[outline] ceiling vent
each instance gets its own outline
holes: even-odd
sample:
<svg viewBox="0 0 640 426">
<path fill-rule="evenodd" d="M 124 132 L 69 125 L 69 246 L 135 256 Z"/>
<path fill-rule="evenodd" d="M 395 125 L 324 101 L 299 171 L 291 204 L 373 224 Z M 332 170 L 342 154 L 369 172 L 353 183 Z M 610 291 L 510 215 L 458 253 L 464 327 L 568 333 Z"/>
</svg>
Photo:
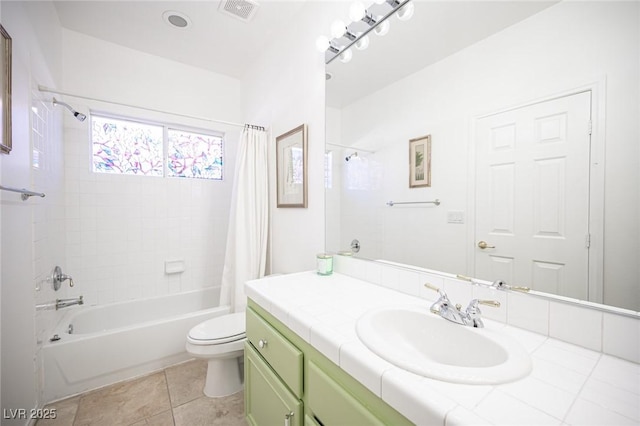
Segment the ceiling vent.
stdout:
<svg viewBox="0 0 640 426">
<path fill-rule="evenodd" d="M 218 10 L 222 13 L 226 14 L 246 22 L 248 22 L 252 19 L 255 14 L 257 10 L 259 5 L 256 1 L 250 0 L 222 0 L 219 6 Z"/>
</svg>

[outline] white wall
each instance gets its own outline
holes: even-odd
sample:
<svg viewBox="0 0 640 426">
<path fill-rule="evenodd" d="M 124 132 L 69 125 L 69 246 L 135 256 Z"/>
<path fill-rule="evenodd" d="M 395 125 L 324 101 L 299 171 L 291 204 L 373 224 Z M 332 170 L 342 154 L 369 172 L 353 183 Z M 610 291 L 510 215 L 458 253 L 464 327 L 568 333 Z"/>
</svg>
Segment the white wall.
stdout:
<svg viewBox="0 0 640 426">
<path fill-rule="evenodd" d="M 447 224 L 446 213 L 450 210 L 467 210 L 469 148 L 472 117 L 545 97 L 606 79 L 606 96 L 605 231 L 605 252 L 604 281 L 616 283 L 617 291 L 605 290 L 605 303 L 635 309 L 640 305 L 640 289 L 637 284 L 639 247 L 638 167 L 640 132 L 638 128 L 639 106 L 639 19 L 637 2 L 563 2 L 410 76 L 342 110 L 342 140 L 362 146 L 374 139 L 389 141 L 387 147 L 368 157 L 360 172 L 368 174 L 367 184 L 376 189 L 358 190 L 343 188 L 342 211 L 357 209 L 357 213 L 346 217 L 342 224 L 342 245 L 358 234 L 363 245 L 363 254 L 369 257 L 393 259 L 410 259 L 410 263 L 454 273 L 470 273 L 466 242 L 467 225 Z M 432 188 L 408 190 L 407 182 L 407 140 L 430 133 L 433 139 Z M 440 198 L 443 204 L 438 208 L 392 210 L 383 205 L 388 200 L 425 200 Z M 345 177 L 353 165 L 343 163 Z M 380 244 L 379 236 L 385 236 L 385 245 Z M 409 236 L 402 230 L 411 230 Z"/>
<path fill-rule="evenodd" d="M 45 337 L 42 333 L 43 324 L 47 321 L 41 312 L 35 313 L 36 302 L 54 299 L 53 292 L 43 281 L 52 268 L 52 263 L 60 258 L 60 245 L 64 245 L 62 193 L 63 187 L 62 146 L 60 116 L 52 112 L 50 103 L 41 101 L 41 96 L 36 89 L 38 83 L 53 85 L 61 78 L 61 45 L 60 28 L 54 8 L 50 2 L 2 2 L 2 24 L 13 38 L 13 82 L 12 86 L 13 146 L 12 154 L 0 156 L 2 185 L 29 188 L 46 194 L 46 198 L 33 198 L 23 202 L 18 194 L 3 192 L 0 196 L 2 255 L 2 283 L 1 287 L 2 313 L 2 409 L 31 409 L 41 404 L 42 377 L 40 348 Z M 27 419 L 3 419 L 3 424 L 27 424 Z M 36 167 L 33 158 L 39 159 Z"/>
<path fill-rule="evenodd" d="M 271 154 L 275 153 L 275 138 L 305 122 L 308 126 L 308 208 L 276 208 L 275 158 L 271 158 L 271 176 L 270 180 L 272 271 L 285 273 L 315 268 L 315 254 L 324 251 L 324 109 L 324 68 L 323 57 L 315 48 L 315 39 L 320 35 L 328 32 L 329 24 L 337 15 L 331 16 L 331 4 L 326 2 L 307 2 L 290 28 L 282 29 L 278 39 L 257 58 L 249 73 L 243 79 L 243 110 L 246 120 L 255 124 L 268 126 L 271 133 Z"/>
<path fill-rule="evenodd" d="M 91 172 L 90 118 L 81 123 L 65 113 L 66 221 L 67 232 L 66 271 L 75 277 L 75 288 L 64 290 L 71 298 L 82 294 L 88 304 L 97 304 L 169 294 L 220 284 L 223 267 L 236 148 L 241 128 L 107 103 L 67 96 L 65 100 L 87 115 L 96 111 L 210 130 L 225 132 L 224 181 L 101 174 Z M 73 94 L 199 117 L 242 123 L 240 112 L 241 92 L 238 80 L 140 52 L 64 29 L 64 90 Z M 185 260 L 185 273 L 171 275 L 164 274 L 164 261 Z"/>
</svg>

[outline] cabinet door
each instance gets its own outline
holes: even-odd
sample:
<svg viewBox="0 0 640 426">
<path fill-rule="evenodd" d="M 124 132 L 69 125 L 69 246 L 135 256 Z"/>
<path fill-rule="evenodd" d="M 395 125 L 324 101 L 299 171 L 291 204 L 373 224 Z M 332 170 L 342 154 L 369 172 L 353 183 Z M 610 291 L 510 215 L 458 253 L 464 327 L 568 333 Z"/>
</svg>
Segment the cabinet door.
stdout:
<svg viewBox="0 0 640 426">
<path fill-rule="evenodd" d="M 284 383 L 288 386 L 295 395 L 301 398 L 303 391 L 303 377 L 302 373 L 303 365 L 303 353 L 283 336 L 266 321 L 251 309 L 247 309 L 246 314 L 246 325 L 247 339 L 270 366 L 280 377 Z"/>
<path fill-rule="evenodd" d="M 376 417 L 363 405 L 323 371 L 314 362 L 309 362 L 308 377 L 308 409 L 311 413 L 318 422 L 325 426 L 336 425 L 356 425 L 360 426 L 369 425 L 383 425 L 383 423 Z"/>
<path fill-rule="evenodd" d="M 245 343 L 245 409 L 248 422 L 252 425 L 275 426 L 279 425 L 292 426 L 303 426 L 303 403 L 293 395 L 250 344 Z"/>
</svg>

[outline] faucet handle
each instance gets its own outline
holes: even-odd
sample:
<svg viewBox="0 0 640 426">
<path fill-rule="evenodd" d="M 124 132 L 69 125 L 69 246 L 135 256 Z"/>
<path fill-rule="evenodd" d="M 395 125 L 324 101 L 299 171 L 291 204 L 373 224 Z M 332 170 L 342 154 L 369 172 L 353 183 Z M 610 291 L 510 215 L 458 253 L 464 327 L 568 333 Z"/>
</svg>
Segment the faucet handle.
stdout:
<svg viewBox="0 0 640 426">
<path fill-rule="evenodd" d="M 424 282 L 424 287 L 430 289 L 439 293 L 441 293 L 441 292 L 440 288 L 437 287 L 428 282 L 426 282 L 425 284 Z"/>
<path fill-rule="evenodd" d="M 523 292 L 529 292 L 531 288 L 527 287 L 519 286 L 514 286 L 508 285 L 505 281 L 501 280 L 497 280 L 492 283 L 491 287 L 502 290 L 511 290 Z"/>
<path fill-rule="evenodd" d="M 500 302 L 495 300 L 490 300 L 474 299 L 469 302 L 468 306 L 465 311 L 470 314 L 480 314 L 480 310 L 478 305 L 483 305 L 497 308 L 501 306 Z"/>
<path fill-rule="evenodd" d="M 474 299 L 478 302 L 476 303 L 487 306 L 495 307 L 497 308 L 501 306 L 500 302 L 495 300 L 482 300 Z"/>
</svg>

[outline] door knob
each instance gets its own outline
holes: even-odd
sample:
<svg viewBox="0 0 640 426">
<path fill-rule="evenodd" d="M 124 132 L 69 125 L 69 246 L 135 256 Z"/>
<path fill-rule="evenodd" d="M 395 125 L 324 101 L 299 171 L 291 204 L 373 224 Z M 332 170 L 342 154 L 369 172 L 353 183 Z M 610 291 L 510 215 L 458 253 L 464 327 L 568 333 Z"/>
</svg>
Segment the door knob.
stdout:
<svg viewBox="0 0 640 426">
<path fill-rule="evenodd" d="M 477 244 L 480 249 L 495 248 L 495 246 L 491 246 L 486 242 L 481 240 L 481 241 L 477 242 L 479 243 Z"/>
</svg>

